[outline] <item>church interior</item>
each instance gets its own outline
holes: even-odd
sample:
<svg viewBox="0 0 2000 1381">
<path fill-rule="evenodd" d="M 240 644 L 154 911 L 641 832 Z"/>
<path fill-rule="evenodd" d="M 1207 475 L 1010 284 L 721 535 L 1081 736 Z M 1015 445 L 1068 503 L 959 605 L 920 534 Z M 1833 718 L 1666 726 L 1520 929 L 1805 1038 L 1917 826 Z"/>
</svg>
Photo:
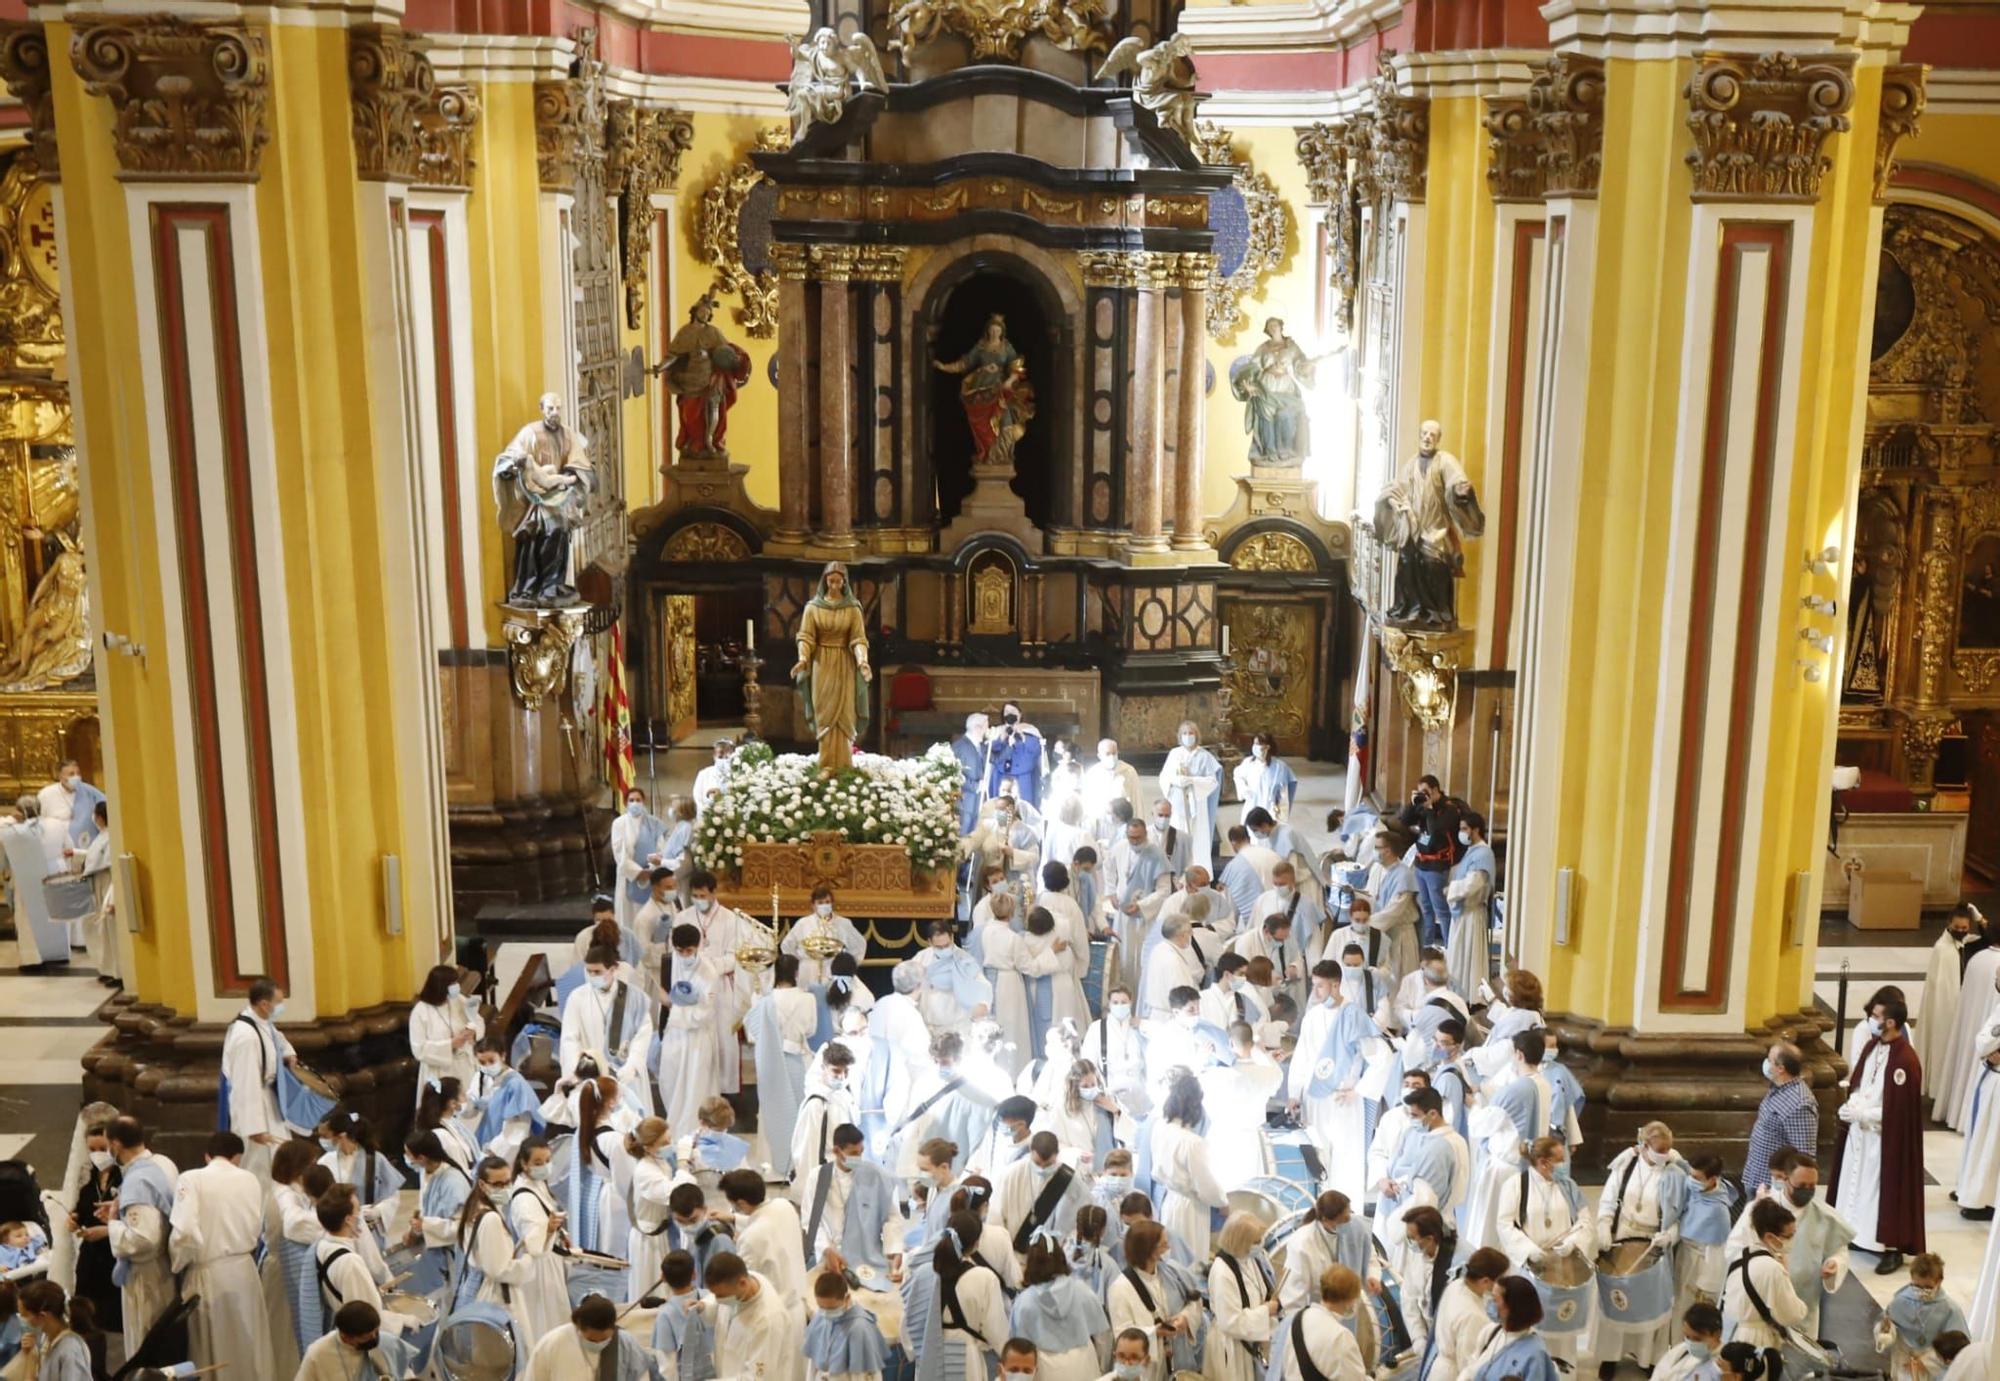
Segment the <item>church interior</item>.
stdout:
<svg viewBox="0 0 2000 1381">
<path fill-rule="evenodd" d="M 1459 1257 L 1496 1244 L 1549 1307 L 1540 1331 L 1562 1370 L 1688 1375 L 1683 1310 L 1714 1303 L 1730 1336 L 1765 1326 L 1667 1205 L 1717 1156 L 1745 1226 L 1768 1200 L 1780 1099 L 1820 1186 L 1797 1225 L 1839 1224 L 1791 1371 L 2000 1381 L 2000 735 L 2000 0 L 0 0 L 0 803 L 0 1038 L 0 1267 L 11 1217 L 39 1217 L 48 1279 L 83 1300 L 90 1235 L 67 1219 L 105 1118 L 134 1119 L 186 1180 L 228 1131 L 269 1186 L 273 1149 L 352 1150 L 325 1118 L 366 1124 L 418 1246 L 443 1165 L 407 1148 L 441 1079 L 497 1036 L 594 1234 L 551 1327 L 694 1381 L 767 1369 L 742 1337 L 788 1338 L 771 1367 L 817 1381 L 827 1335 L 813 1182 L 839 1121 L 859 1126 L 910 1235 L 890 1288 L 856 1269 L 894 1371 L 945 1379 L 943 1351 L 1021 1370 L 909 1299 L 952 1230 L 903 1200 L 956 1101 L 947 1034 L 1005 1070 L 972 1134 L 999 1138 L 1017 1084 L 1057 1133 L 1072 1059 L 1112 1083 L 1112 989 L 1167 1031 L 1184 935 L 1209 1043 L 1136 1081 L 1061 1173 L 1081 1194 L 1124 1149 L 1207 1298 L 1216 1241 L 1252 1214 L 1274 1326 L 1157 1342 L 1147 1379 L 1358 1381 L 1283 1322 L 1321 1309 L 1323 1279 L 1285 1268 L 1332 1190 L 1387 1244 L 1404 1314 L 1359 1326 L 1369 1374 L 1438 1377 L 1448 1273 L 1401 1237 L 1412 1191 L 1443 1208 Z M 807 1216 L 794 1337 L 724 1285 L 715 1358 L 674 1357 L 654 1303 L 609 1326 L 582 1314 L 590 1268 L 661 1266 L 632 1169 L 648 1125 L 696 1138 L 698 1117 Z M 1568 1190 L 1602 1199 L 1581 1352 L 1546 1261 L 1494 1223 L 1552 1133 Z M 1407 1112 L 1397 1069 L 1436 1087 L 1444 1011 L 1467 1049 L 1453 1191 L 1378 1131 Z M 1657 1125 L 1676 1149 L 1642 1204 L 1675 1294 L 1638 1327 L 1611 1272 L 1630 1180 Z M 200 1310 L 180 1356 L 226 1378 L 309 1376 L 333 1318 L 243 1352 Z M 1176 1171 L 1187 1082 L 1213 1142 L 1265 1065 L 1219 1199 Z M 427 1333 L 410 1376 L 567 1378 L 516 1311 L 504 1364 L 481 1371 Z M 1069 1352 L 1025 1327 L 1015 1281 L 1006 1300 L 1050 1381 L 1133 1376 L 1115 1326 Z M 639 1081 L 604 1119 L 633 1148 L 587 1205 L 601 1080 L 631 1052 Z M 1543 1105 L 1509 1111 L 1510 1041 L 1549 1034 Z M 16 1376 L 73 1381 L 38 1294 Z M 816 1035 L 771 1065 L 791 971 L 818 1002 Z M 250 1134 L 239 1104 L 249 1078 L 319 1100 Z M 819 1082 L 844 1031 L 866 1052 L 840 1119 Z M 1462 1381 L 1553 1381 L 1475 1339 Z M 106 1285 L 113 1361 L 138 1355 L 135 1295 Z M 789 1172 L 800 1093 L 822 1099 L 818 1158 Z M 613 966 L 619 1010 L 580 1037 L 573 1009 Z M 951 1165 L 1008 1187 L 1029 1142 Z M 1275 911 L 1305 962 L 1270 962 Z M 619 1038 L 628 990 L 657 1024 Z M 1445 1007 L 1423 1016 L 1433 945 Z"/>
</svg>

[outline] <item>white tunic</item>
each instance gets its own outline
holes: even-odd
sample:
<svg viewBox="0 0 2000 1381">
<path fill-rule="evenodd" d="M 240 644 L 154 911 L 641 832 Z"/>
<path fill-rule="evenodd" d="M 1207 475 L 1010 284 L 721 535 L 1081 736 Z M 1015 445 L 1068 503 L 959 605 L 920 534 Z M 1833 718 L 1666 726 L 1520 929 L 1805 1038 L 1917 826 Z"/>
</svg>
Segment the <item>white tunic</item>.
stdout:
<svg viewBox="0 0 2000 1381">
<path fill-rule="evenodd" d="M 1883 1250 L 1876 1236 L 1880 1200 L 1882 1143 L 1881 1130 L 1887 1064 L 1892 1045 L 1878 1043 L 1853 1081 L 1849 1095 L 1838 1114 L 1850 1127 L 1841 1159 L 1838 1201 L 1842 1215 L 1855 1229 L 1854 1245 L 1871 1252 Z"/>
<path fill-rule="evenodd" d="M 263 1234 L 265 1188 L 255 1175 L 226 1160 L 214 1160 L 179 1177 L 171 1226 L 170 1252 L 176 1269 L 186 1271 L 182 1288 L 187 1295 L 199 1295 L 201 1302 L 189 1324 L 194 1361 L 201 1366 L 225 1365 L 230 1375 L 255 1376 L 277 1374 L 261 1276 L 253 1254 Z"/>
<path fill-rule="evenodd" d="M 1980 1209 L 1992 1207 L 2000 1197 L 2000 1069 L 1988 1062 L 2000 1049 L 2000 1016 L 1978 1031 L 1972 1052 L 1974 1063 L 1971 1085 L 1976 1098 L 1976 1118 L 1967 1129 L 1956 1188 L 1960 1208 Z"/>
<path fill-rule="evenodd" d="M 1239 1260 L 1236 1272 L 1218 1256 L 1208 1268 L 1207 1280 L 1214 1321 L 1205 1344 L 1202 1372 L 1209 1381 L 1252 1381 L 1263 1373 L 1256 1357 L 1250 1352 L 1251 1347 L 1267 1347 L 1278 1322 L 1267 1305 L 1272 1295 L 1261 1270 L 1250 1260 Z"/>
<path fill-rule="evenodd" d="M 1207 1144 L 1196 1129 L 1163 1119 L 1152 1126 L 1152 1175 L 1160 1196 L 1159 1222 L 1167 1229 L 1174 1260 L 1196 1267 L 1210 1259 L 1211 1209 L 1226 1207 L 1226 1193 L 1211 1169 Z"/>
<path fill-rule="evenodd" d="M 752 1271 L 772 1283 L 783 1298 L 803 1300 L 810 1296 L 803 1259 L 803 1226 L 798 1209 L 790 1200 L 770 1197 L 747 1217 L 738 1219 L 736 1237 L 738 1254 Z"/>
<path fill-rule="evenodd" d="M 2000 1013 L 2000 990 L 1996 990 L 1996 982 L 2000 982 L 2000 947 L 1991 947 L 1973 956 L 1964 967 L 1958 1010 L 1934 1090 L 1934 1117 L 1957 1130 L 1964 1130 L 1970 1115 L 1972 1061 L 1969 1057 L 1976 1031 Z"/>
<path fill-rule="evenodd" d="M 412 1003 L 409 1017 L 409 1038 L 412 1052 L 419 1064 L 417 1095 L 420 1102 L 426 1082 L 449 1077 L 459 1079 L 462 1090 L 471 1091 L 477 1077 L 476 1044 L 485 1032 L 484 1022 L 473 1005 L 464 998 L 448 996 L 443 1004 Z M 454 1049 L 452 1043 L 454 1036 L 470 1031 L 472 1039 Z"/>
<path fill-rule="evenodd" d="M 1174 988 L 1184 986 L 1199 990 L 1202 985 L 1203 971 L 1192 945 L 1183 946 L 1164 939 L 1156 943 L 1146 961 L 1139 1008 L 1142 1017 L 1164 1020 L 1174 1015 L 1168 998 Z"/>
<path fill-rule="evenodd" d="M 1164 1320 L 1149 1310 L 1129 1280 L 1121 1273 L 1110 1285 L 1106 1303 L 1113 1335 L 1132 1327 L 1143 1331 L 1152 1341 L 1145 1381 L 1164 1381 L 1168 1374 L 1166 1348 L 1162 1346 L 1156 1327 Z M 1203 1307 L 1200 1298 L 1190 1298 L 1175 1317 L 1186 1320 L 1189 1329 L 1199 1329 Z M 1163 1284 L 1158 1275 L 1140 1272 L 1139 1276 L 1154 1303 L 1164 1308 L 1166 1300 Z M 976 1378 L 980 1373 L 968 1371 L 968 1375 Z"/>
<path fill-rule="evenodd" d="M 1807 1319 L 1810 1310 L 1797 1294 L 1785 1265 L 1767 1254 L 1753 1258 L 1747 1268 L 1752 1284 L 1777 1324 L 1788 1329 L 1797 1327 Z M 1761 1349 L 1782 1347 L 1784 1338 L 1766 1324 L 1745 1290 L 1744 1271 L 1732 1269 L 1727 1273 L 1723 1301 L 1726 1330 L 1731 1341 L 1745 1341 Z"/>
<path fill-rule="evenodd" d="M 1454 1381 L 1479 1353 L 1482 1339 L 1491 1325 L 1485 1311 L 1486 1300 L 1461 1278 L 1448 1283 L 1440 1301 L 1432 1335 L 1436 1346 L 1435 1360 L 1429 1374 L 1440 1381 Z"/>
<path fill-rule="evenodd" d="M 221 1059 L 222 1073 L 229 1086 L 229 1128 L 250 1146 L 252 1137 L 263 1135 L 283 1141 L 291 1135 L 280 1111 L 276 1093 L 276 1077 L 289 1048 L 275 1028 L 246 1006 L 226 1031 Z M 267 1166 L 270 1152 L 264 1149 L 259 1159 Z"/>
<path fill-rule="evenodd" d="M 134 1203 L 109 1219 L 108 1241 L 115 1258 L 130 1262 L 126 1284 L 122 1287 L 123 1334 L 128 1356 L 137 1350 L 147 1331 L 169 1307 L 175 1295 L 169 1245 L 170 1225 L 157 1209 L 148 1204 Z M 140 1156 L 158 1161 L 170 1186 L 177 1184 L 178 1170 L 165 1156 L 143 1151 Z"/>
<path fill-rule="evenodd" d="M 1932 946 L 1922 992 L 1922 1008 L 1910 1035 L 1919 1058 L 1923 1079 L 1923 1093 L 1935 1096 L 1941 1080 L 1941 1069 L 1948 1056 L 1960 1001 L 1962 964 L 1959 944 L 1948 931 Z"/>
<path fill-rule="evenodd" d="M 1363 1381 L 1369 1374 L 1362 1361 L 1359 1346 L 1353 1331 L 1335 1314 L 1323 1304 L 1315 1304 L 1303 1314 L 1302 1334 L 1306 1349 L 1319 1372 L 1331 1381 Z M 1284 1381 L 1303 1381 L 1304 1373 L 1295 1350 L 1288 1340 L 1283 1371 Z"/>
<path fill-rule="evenodd" d="M 506 1213 L 519 1247 L 519 1260 L 529 1268 L 523 1283 L 511 1290 L 518 1305 L 509 1310 L 528 1322 L 530 1339 L 541 1336 L 569 1319 L 570 1308 L 566 1259 L 554 1251 L 556 1236 L 551 1227 L 555 1208 L 543 1182 L 517 1183 L 507 1191 Z"/>
<path fill-rule="evenodd" d="M 1215 756 L 1199 746 L 1193 749 L 1176 746 L 1168 755 L 1157 780 L 1161 794 L 1171 805 L 1173 826 L 1187 837 L 1187 866 L 1213 870 L 1213 842 L 1215 831 L 1215 806 L 1221 784 L 1221 767 Z"/>
<path fill-rule="evenodd" d="M 761 1375 L 765 1381 L 803 1381 L 807 1364 L 803 1353 L 804 1307 L 799 1297 L 783 1298 L 769 1279 L 752 1272 L 751 1277 L 758 1289 L 753 1299 L 720 1301 L 715 1322 L 715 1362 L 718 1377 L 751 1378 Z M 1002 1311 L 1001 1326 L 1004 1331 L 1006 1317 Z"/>
</svg>

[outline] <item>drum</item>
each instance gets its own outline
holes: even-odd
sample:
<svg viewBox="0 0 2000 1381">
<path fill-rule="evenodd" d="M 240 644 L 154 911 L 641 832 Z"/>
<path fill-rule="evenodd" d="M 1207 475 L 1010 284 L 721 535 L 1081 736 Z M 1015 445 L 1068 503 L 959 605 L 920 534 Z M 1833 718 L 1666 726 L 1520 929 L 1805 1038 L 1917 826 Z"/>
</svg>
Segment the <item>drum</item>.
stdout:
<svg viewBox="0 0 2000 1381">
<path fill-rule="evenodd" d="M 1349 893 L 1365 892 L 1370 871 L 1369 864 L 1357 862 L 1342 862 L 1332 868 L 1333 896 L 1327 909 L 1343 925 L 1351 922 L 1350 908 L 1340 900 L 1344 890 Z"/>
<path fill-rule="evenodd" d="M 90 919 L 97 910 L 93 883 L 89 878 L 78 875 L 71 877 L 54 876 L 44 879 L 42 886 L 49 917 L 52 922 L 78 922 Z"/>
<path fill-rule="evenodd" d="M 523 1362 L 521 1345 L 512 1318 L 501 1305 L 476 1302 L 465 1305 L 448 1317 L 438 1327 L 434 1358 L 441 1381 L 513 1381 Z"/>
<path fill-rule="evenodd" d="M 1675 1298 L 1675 1287 L 1670 1256 L 1652 1248 L 1648 1238 L 1624 1239 L 1599 1256 L 1597 1267 L 1598 1300 L 1605 1320 L 1618 1326 L 1640 1328 L 1657 1324 L 1671 1314 Z"/>
<path fill-rule="evenodd" d="M 414 1326 L 405 1329 L 401 1338 L 413 1348 L 416 1365 L 420 1369 L 427 1364 L 435 1336 L 439 1313 L 432 1300 L 422 1295 L 408 1292 L 392 1292 L 383 1296 L 383 1309 L 411 1320 Z"/>
<path fill-rule="evenodd" d="M 1595 1272 L 1580 1253 L 1553 1256 L 1540 1267 L 1531 1267 L 1525 1273 L 1534 1284 L 1543 1304 L 1544 1318 L 1540 1327 L 1545 1334 L 1579 1334 L 1589 1327 L 1592 1316 L 1591 1304 L 1595 1296 Z"/>
<path fill-rule="evenodd" d="M 596 1294 L 614 1302 L 623 1300 L 627 1297 L 630 1278 L 629 1268 L 622 1269 L 595 1262 L 572 1260 L 568 1268 L 567 1284 L 572 1306 L 579 1305 L 587 1295 Z"/>
</svg>

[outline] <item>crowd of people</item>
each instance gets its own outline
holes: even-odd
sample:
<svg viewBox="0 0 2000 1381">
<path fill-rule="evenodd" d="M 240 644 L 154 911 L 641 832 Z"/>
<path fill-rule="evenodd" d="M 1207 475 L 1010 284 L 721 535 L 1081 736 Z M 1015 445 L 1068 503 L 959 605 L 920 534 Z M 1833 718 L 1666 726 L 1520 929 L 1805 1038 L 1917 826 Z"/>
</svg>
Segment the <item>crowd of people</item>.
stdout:
<svg viewBox="0 0 2000 1381">
<path fill-rule="evenodd" d="M 1193 1370 L 1215 1381 L 1552 1381 L 1558 1371 L 1636 1364 L 1664 1380 L 1774 1377 L 1819 1338 L 1819 1309 L 1860 1251 L 1909 1276 L 1880 1338 L 1903 1381 L 1951 1376 L 1969 1331 L 1925 1245 L 1914 1097 L 1923 1082 L 1900 995 L 1875 995 L 1842 1111 L 1842 1156 L 1821 1193 L 1817 1111 L 1798 1049 L 1776 1041 L 1747 1161 L 1735 1166 L 1648 1121 L 1589 1195 L 1569 1172 L 1585 1092 L 1544 1018 L 1537 975 L 1495 968 L 1488 905 L 1498 879 L 1482 816 L 1426 776 L 1398 809 L 1333 812 L 1320 844 L 1297 817 L 1297 780 L 1262 735 L 1236 776 L 1237 818 L 1222 821 L 1220 764 L 1188 724 L 1149 793 L 1109 739 L 1086 768 L 1006 707 L 997 734 L 978 716 L 955 748 L 966 767 L 961 914 L 933 920 L 879 997 L 858 980 L 864 933 L 825 887 L 772 953 L 754 921 L 725 904 L 680 827 L 655 820 L 638 792 L 613 848 L 621 870 L 560 979 L 556 1079 L 535 1088 L 450 965 L 433 970 L 408 1019 L 421 1096 L 401 1147 L 381 1147 L 365 1119 L 337 1106 L 303 1139 L 284 1102 L 283 991 L 259 981 L 224 1040 L 223 1121 L 198 1170 L 176 1171 L 132 1118 L 87 1109 L 73 1299 L 22 1294 L 17 1307 L 48 1366 L 93 1312 L 133 1348 L 194 1278 L 193 1359 L 240 1376 L 404 1376 L 434 1341 L 433 1318 L 484 1309 L 519 1345 L 523 1377 L 846 1380 L 912 1367 L 921 1381 L 1006 1374 L 1055 1381 L 1160 1381 Z M 1981 1035 L 1965 1048 L 1983 1088 L 1996 1044 Z M 1976 914 L 1947 939 L 1971 948 Z M 726 753 L 707 785 L 727 790 Z"/>
</svg>

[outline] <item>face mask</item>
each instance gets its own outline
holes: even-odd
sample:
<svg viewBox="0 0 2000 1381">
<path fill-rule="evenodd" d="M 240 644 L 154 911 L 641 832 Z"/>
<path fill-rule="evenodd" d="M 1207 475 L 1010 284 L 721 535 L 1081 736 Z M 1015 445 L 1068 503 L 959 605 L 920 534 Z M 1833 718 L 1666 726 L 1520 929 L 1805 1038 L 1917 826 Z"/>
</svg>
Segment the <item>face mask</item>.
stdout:
<svg viewBox="0 0 2000 1381">
<path fill-rule="evenodd" d="M 819 902 L 814 905 L 815 914 L 822 918 L 829 917 L 832 913 L 833 909 L 831 903 L 827 902 Z"/>
<path fill-rule="evenodd" d="M 109 1169 L 114 1162 L 114 1158 L 109 1151 L 92 1151 L 88 1153 L 90 1162 L 94 1169 L 101 1172 Z"/>
<path fill-rule="evenodd" d="M 695 899 L 695 907 L 698 912 L 702 914 L 706 914 L 711 911 L 714 905 L 714 899 L 705 897 Z"/>
<path fill-rule="evenodd" d="M 1642 1154 L 1648 1163 L 1657 1166 L 1661 1166 L 1667 1163 L 1670 1153 L 1656 1151 L 1648 1147 L 1643 1149 Z"/>
<path fill-rule="evenodd" d="M 546 1181 L 551 1177 L 552 1167 L 549 1163 L 528 1168 L 527 1175 L 533 1181 Z"/>
<path fill-rule="evenodd" d="M 1692 1359 L 1699 1361 L 1706 1361 L 1711 1356 L 1711 1348 L 1706 1342 L 1694 1340 L 1687 1340 L 1685 1345 L 1688 1356 Z"/>
<path fill-rule="evenodd" d="M 673 1157 L 673 1149 L 670 1143 L 663 1142 L 652 1151 L 653 1157 L 661 1161 L 670 1161 Z"/>
<path fill-rule="evenodd" d="M 1175 1022 L 1184 1029 L 1193 1029 L 1199 1021 L 1198 1013 L 1179 1012 L 1175 1014 Z"/>
<path fill-rule="evenodd" d="M 376 1349 L 379 1344 L 379 1335 L 357 1341 L 349 1345 L 354 1351 L 365 1354 Z"/>
<path fill-rule="evenodd" d="M 1499 1322 L 1499 1314 L 1497 1300 L 1489 1299 L 1486 1303 L 1485 1309 L 1486 1317 L 1493 1322 Z"/>
<path fill-rule="evenodd" d="M 1107 1194 L 1121 1196 L 1129 1190 L 1132 1181 L 1130 1176 L 1120 1175 L 1107 1175 L 1099 1177 L 1097 1182 L 1100 1188 L 1104 1190 Z"/>
<path fill-rule="evenodd" d="M 1918 1299 L 1927 1302 L 1936 1299 L 1938 1292 L 1938 1287 L 1932 1286 L 1928 1287 L 1918 1286 L 1913 1288 Z"/>
<path fill-rule="evenodd" d="M 1425 982 L 1432 986 L 1443 986 L 1447 981 L 1447 976 L 1444 970 L 1432 968 L 1424 971 Z"/>
<path fill-rule="evenodd" d="M 1156 832 L 1164 833 L 1171 825 L 1171 817 L 1162 817 L 1156 816 L 1154 824 L 1154 828 Z"/>
<path fill-rule="evenodd" d="M 837 1091 L 844 1090 L 847 1086 L 848 1079 L 844 1076 L 828 1077 L 825 1082 L 830 1090 Z"/>
<path fill-rule="evenodd" d="M 270 1020 L 274 1021 L 284 1013 L 286 1005 L 282 1000 L 273 1005 Z"/>
<path fill-rule="evenodd" d="M 331 1138 L 322 1137 L 318 1139 L 321 1147 L 323 1151 L 331 1153 L 335 1150 L 335 1141 Z"/>
<path fill-rule="evenodd" d="M 1037 1179 L 1045 1179 L 1052 1175 L 1056 1167 L 1054 1163 L 1046 1166 L 1031 1162 L 1031 1173 Z"/>
<path fill-rule="evenodd" d="M 612 1338 L 608 1337 L 602 1340 L 592 1340 L 578 1333 L 578 1340 L 582 1349 L 588 1355 L 600 1355 L 610 1345 Z"/>
<path fill-rule="evenodd" d="M 1788 1258 L 1791 1247 L 1791 1243 L 1789 1239 L 1783 1240 L 1770 1240 L 1765 1243 L 1774 1257 L 1782 1261 Z"/>
<path fill-rule="evenodd" d="M 1111 765 L 1116 763 L 1117 759 L 1117 753 L 1112 753 L 1100 752 L 1098 756 L 1099 762 L 1106 765 Z"/>
<path fill-rule="evenodd" d="M 613 977 L 610 973 L 588 974 L 589 982 L 593 988 L 601 992 L 608 991 L 612 984 Z"/>
<path fill-rule="evenodd" d="M 503 1066 L 501 1062 L 496 1060 L 491 1062 L 481 1062 L 479 1067 L 483 1073 L 490 1075 L 495 1075 L 500 1071 Z"/>
<path fill-rule="evenodd" d="M 1196 735 L 1192 734 L 1183 734 L 1179 736 L 1179 742 L 1183 748 L 1192 749 L 1197 745 L 1198 739 Z"/>
<path fill-rule="evenodd" d="M 1008 712 L 1002 715 L 1004 725 L 1011 727 L 1015 725 L 1019 722 L 1020 716 L 1016 713 L 1012 712 Z"/>
<path fill-rule="evenodd" d="M 1882 1034 L 1882 1024 L 1880 1020 L 1871 1016 L 1866 1024 L 1869 1032 L 1872 1037 L 1879 1038 Z"/>
<path fill-rule="evenodd" d="M 1081 1098 L 1088 1103 L 1101 1096 L 1101 1089 L 1097 1086 L 1081 1086 L 1078 1091 Z"/>
<path fill-rule="evenodd" d="M 627 803 L 626 811 L 629 817 L 636 819 L 642 817 L 644 813 L 644 807 L 642 803 L 635 801 Z"/>
<path fill-rule="evenodd" d="M 1115 1020 L 1124 1020 L 1129 1019 L 1131 1011 L 1131 1005 L 1129 1001 L 1115 1001 L 1110 1004 L 1109 1010 L 1111 1017 Z"/>
<path fill-rule="evenodd" d="M 1463 846 L 1471 846 L 1472 840 L 1469 831 L 1463 829 L 1458 832 L 1457 837 L 1459 843 Z"/>
<path fill-rule="evenodd" d="M 1265 745 L 1255 745 L 1253 748 L 1253 753 L 1256 759 L 1260 761 L 1268 760 L 1269 750 Z"/>
<path fill-rule="evenodd" d="M 456 999 L 462 998 L 463 994 L 461 985 L 456 982 L 448 986 L 447 993 L 447 997 Z"/>
<path fill-rule="evenodd" d="M 1788 1188 L 1788 1197 L 1794 1205 L 1802 1207 L 1812 1202 L 1816 1194 L 1816 1187 L 1798 1186 Z"/>
<path fill-rule="evenodd" d="M 1146 1364 L 1119 1363 L 1114 1366 L 1114 1373 L 1119 1381 L 1140 1381 L 1146 1371 Z"/>
<path fill-rule="evenodd" d="M 1767 1056 L 1762 1063 L 1761 1069 L 1763 1076 L 1767 1082 L 1776 1083 L 1776 1070 Z"/>
</svg>

